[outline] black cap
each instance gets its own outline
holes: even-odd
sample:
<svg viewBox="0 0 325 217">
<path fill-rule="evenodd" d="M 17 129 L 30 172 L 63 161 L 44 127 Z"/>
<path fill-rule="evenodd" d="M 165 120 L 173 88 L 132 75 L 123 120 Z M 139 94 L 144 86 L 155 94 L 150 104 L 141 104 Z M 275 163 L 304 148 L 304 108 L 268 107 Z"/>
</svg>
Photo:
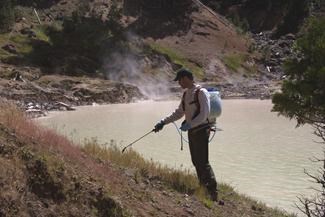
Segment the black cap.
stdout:
<svg viewBox="0 0 325 217">
<path fill-rule="evenodd" d="M 190 70 L 184 69 L 180 69 L 177 73 L 175 78 L 174 81 L 178 81 L 179 80 L 183 77 L 187 77 L 192 80 L 193 80 L 193 76 L 192 72 L 188 71 Z"/>
</svg>

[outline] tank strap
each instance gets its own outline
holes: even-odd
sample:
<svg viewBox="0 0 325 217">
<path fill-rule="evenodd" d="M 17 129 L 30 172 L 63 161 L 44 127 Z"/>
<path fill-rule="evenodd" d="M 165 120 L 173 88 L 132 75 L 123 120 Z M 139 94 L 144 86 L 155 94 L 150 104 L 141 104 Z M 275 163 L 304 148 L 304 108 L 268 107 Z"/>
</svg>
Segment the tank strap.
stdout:
<svg viewBox="0 0 325 217">
<path fill-rule="evenodd" d="M 198 98 L 199 92 L 201 88 L 202 87 L 198 88 L 197 87 L 195 94 L 195 98 L 193 102 L 194 103 L 196 103 L 196 107 L 197 107 L 196 111 L 193 116 L 192 119 L 192 120 L 198 116 L 200 112 L 200 104 Z"/>
<path fill-rule="evenodd" d="M 196 104 L 196 108 L 197 108 L 192 118 L 192 121 L 200 112 L 200 104 L 198 98 L 199 92 L 201 88 L 202 87 L 200 87 L 196 89 L 194 97 L 194 101 L 191 102 L 191 104 L 195 103 Z M 185 102 L 186 90 L 183 94 L 182 99 L 182 108 L 184 112 L 185 110 Z"/>
<path fill-rule="evenodd" d="M 182 99 L 182 108 L 185 113 L 185 102 L 186 90 L 183 94 Z"/>
</svg>

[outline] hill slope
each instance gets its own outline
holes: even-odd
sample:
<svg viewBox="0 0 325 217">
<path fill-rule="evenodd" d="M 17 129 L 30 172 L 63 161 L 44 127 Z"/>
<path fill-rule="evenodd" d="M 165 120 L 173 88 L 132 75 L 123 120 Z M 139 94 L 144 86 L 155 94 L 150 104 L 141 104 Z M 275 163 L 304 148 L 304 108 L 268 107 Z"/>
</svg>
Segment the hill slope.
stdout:
<svg viewBox="0 0 325 217">
<path fill-rule="evenodd" d="M 195 74 L 198 81 L 208 82 L 212 85 L 220 88 L 224 96 L 269 97 L 272 92 L 273 77 L 261 63 L 257 54 L 248 52 L 251 47 L 251 39 L 246 35 L 239 33 L 237 29 L 224 18 L 196 1 L 188 0 L 180 2 L 176 1 L 161 1 L 159 6 L 142 0 L 121 2 L 108 0 L 82 1 L 77 0 L 69 1 L 53 1 L 48 5 L 36 8 L 40 20 L 38 21 L 36 14 L 31 5 L 17 6 L 18 15 L 17 20 L 10 34 L 0 35 L 0 65 L 1 77 L 4 85 L 10 79 L 14 79 L 17 73 L 24 74 L 28 71 L 28 79 L 45 89 L 43 82 L 39 81 L 40 77 L 50 74 L 62 74 L 72 76 L 82 76 L 104 78 L 141 87 L 145 84 L 159 88 L 158 95 L 165 89 L 169 90 L 176 84 L 170 82 L 174 76 L 175 71 L 181 67 L 190 68 Z M 83 103 L 83 99 L 71 100 L 74 96 L 68 100 L 64 101 L 75 105 L 96 102 L 112 102 L 112 100 L 100 99 Z M 155 92 L 149 88 L 140 89 L 141 94 L 131 94 L 128 98 L 148 96 L 148 92 Z M 59 84 L 68 88 L 66 96 L 74 92 L 74 86 Z M 104 38 L 105 28 L 111 29 L 112 38 Z M 118 90 L 123 91 L 129 87 Z M 106 95 L 105 90 L 100 91 Z M 82 79 L 81 83 L 88 80 Z M 8 94 L 4 97 L 10 98 Z M 147 4 L 137 4 L 143 2 Z"/>
<path fill-rule="evenodd" d="M 207 7 L 198 1 L 187 0 L 182 3 L 175 3 L 175 1 L 161 1 L 150 7 L 142 6 L 141 13 L 131 13 L 133 19 L 129 17 L 133 22 L 128 29 L 143 37 L 145 42 L 151 44 L 156 44 L 158 47 L 157 51 L 165 51 L 166 54 L 173 53 L 187 60 L 185 66 L 201 72 L 197 75 L 200 80 L 219 81 L 225 81 L 224 76 L 229 75 L 230 77 L 231 72 L 224 63 L 223 57 L 234 53 L 247 54 L 250 43 L 250 38 L 238 33 L 237 28 L 223 17 L 217 14 Z M 137 11 L 138 4 L 132 6 L 127 5 L 127 11 Z M 138 0 L 139 3 L 144 1 Z"/>
<path fill-rule="evenodd" d="M 5 101 L 0 101 L 0 126 L 0 214 L 5 217 L 22 216 L 68 216 L 72 217 L 109 216 L 191 216 L 202 217 L 206 216 L 233 217 L 237 216 L 258 217 L 281 217 L 290 216 L 277 210 L 271 209 L 233 191 L 231 187 L 221 184 L 219 188 L 221 200 L 217 203 L 208 200 L 203 192 L 200 193 L 195 177 L 185 171 L 181 172 L 166 168 L 152 162 L 147 162 L 132 150 L 124 154 L 114 146 L 101 148 L 93 141 L 88 141 L 83 148 L 77 147 L 65 138 L 56 134 L 52 131 L 40 128 L 33 121 L 26 119 L 22 113 L 9 103 Z"/>
</svg>

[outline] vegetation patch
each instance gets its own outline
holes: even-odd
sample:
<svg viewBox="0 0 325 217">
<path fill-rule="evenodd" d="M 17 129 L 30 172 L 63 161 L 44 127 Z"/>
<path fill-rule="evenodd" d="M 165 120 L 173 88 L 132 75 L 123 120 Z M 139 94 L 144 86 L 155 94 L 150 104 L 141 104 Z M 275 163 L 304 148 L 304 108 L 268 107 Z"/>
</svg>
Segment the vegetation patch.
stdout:
<svg viewBox="0 0 325 217">
<path fill-rule="evenodd" d="M 112 199 L 109 195 L 106 194 L 101 192 L 96 198 L 96 200 L 94 200 L 94 204 L 93 204 L 96 208 L 96 215 L 105 217 L 106 216 L 123 216 L 123 211 L 121 207 L 117 202 Z"/>
<path fill-rule="evenodd" d="M 43 156 L 38 158 L 32 159 L 31 158 L 27 164 L 28 178 L 28 185 L 31 189 L 31 191 L 40 197 L 47 198 L 52 198 L 57 201 L 61 201 L 65 199 L 64 187 L 62 180 L 64 173 L 64 167 L 55 168 L 55 167 L 51 168 L 49 164 L 47 159 Z"/>
<path fill-rule="evenodd" d="M 50 39 L 49 34 L 48 36 L 46 32 L 48 27 L 44 25 L 40 25 L 42 26 L 38 26 L 34 29 L 34 33 L 35 33 L 37 39 L 45 42 L 50 42 Z"/>
<path fill-rule="evenodd" d="M 9 43 L 9 39 L 10 35 L 8 34 L 0 34 L 0 60 L 7 58 L 13 55 L 14 54 L 11 54 L 3 49 L 4 46 L 7 45 L 8 41 Z"/>
<path fill-rule="evenodd" d="M 235 72 L 241 67 L 244 62 L 246 58 L 244 55 L 240 54 L 231 54 L 224 57 L 223 60 L 226 66 L 231 70 Z"/>
<path fill-rule="evenodd" d="M 0 3 L 0 33 L 4 32 L 8 32 L 13 24 L 15 20 L 14 9 L 14 5 L 13 1 L 9 0 L 2 0 Z"/>
<path fill-rule="evenodd" d="M 180 54 L 176 51 L 170 48 L 162 46 L 156 43 L 150 43 L 149 46 L 151 50 L 160 54 L 162 54 L 167 57 L 168 60 L 172 63 L 181 67 L 178 68 L 186 68 L 191 70 L 195 76 L 196 77 L 200 79 L 204 76 L 203 72 L 202 68 L 201 68 L 194 63 L 189 60 Z"/>
<path fill-rule="evenodd" d="M 273 103 L 273 111 L 279 112 L 278 114 L 288 118 L 296 120 L 297 126 L 301 126 L 305 124 L 311 125 L 314 129 L 314 133 L 318 138 L 314 143 L 325 144 L 325 48 L 325 17 L 319 18 L 312 18 L 307 22 L 304 30 L 296 42 L 296 50 L 300 56 L 294 58 L 288 59 L 285 65 L 285 74 L 286 78 L 282 84 L 281 91 L 273 95 L 272 101 Z M 311 161 L 314 163 L 322 163 L 317 166 L 323 165 L 313 174 L 306 173 L 313 182 L 319 184 L 314 189 L 314 195 L 310 197 L 303 196 L 298 198 L 301 203 L 299 208 L 307 217 L 319 217 L 324 216 L 325 204 L 325 161 L 324 156 L 321 158 L 316 157 Z"/>
<path fill-rule="evenodd" d="M 101 66 L 102 57 L 113 51 L 119 41 L 123 41 L 123 28 L 119 20 L 121 14 L 114 1 L 107 15 L 107 19 L 103 20 L 99 14 L 92 14 L 89 3 L 82 3 L 71 15 L 63 16 L 61 21 L 56 21 L 41 25 L 31 19 L 36 17 L 32 9 L 19 6 L 16 7 L 16 18 L 27 19 L 34 24 L 32 27 L 25 27 L 13 26 L 18 30 L 11 33 L 0 38 L 0 46 L 9 45 L 12 51 L 8 52 L 1 48 L 0 57 L 4 62 L 11 63 L 17 63 L 27 65 L 39 66 L 45 69 L 49 72 L 54 71 L 60 71 L 67 74 L 94 74 Z"/>
<path fill-rule="evenodd" d="M 120 149 L 116 145 L 114 141 L 109 145 L 100 146 L 95 139 L 90 139 L 92 140 L 87 140 L 83 146 L 83 150 L 87 153 L 94 157 L 105 161 L 109 160 L 120 166 L 127 168 L 135 169 L 139 172 L 135 173 L 135 180 L 138 173 L 142 176 L 159 178 L 159 179 L 164 181 L 171 187 L 178 191 L 185 193 L 193 193 L 198 186 L 197 178 L 188 170 L 182 171 L 173 170 L 156 162 L 150 161 L 145 160 L 140 154 L 136 152 L 131 149 L 122 154 Z"/>
<path fill-rule="evenodd" d="M 257 67 L 254 61 L 250 61 L 249 57 L 247 54 L 239 53 L 233 53 L 235 54 L 230 54 L 223 57 L 223 61 L 224 63 L 231 71 L 236 72 L 242 71 L 243 73 L 248 75 L 253 74 L 257 72 Z"/>
<path fill-rule="evenodd" d="M 10 42 L 11 42 L 15 45 L 17 49 L 17 53 L 20 54 L 28 54 L 33 51 L 33 47 L 31 43 L 32 41 L 31 39 L 24 35 L 22 35 L 18 34 L 20 35 L 16 35 L 10 38 Z"/>
<path fill-rule="evenodd" d="M 242 195 L 237 194 L 230 186 L 223 184 L 218 185 L 219 197 L 225 204 L 218 206 L 206 197 L 204 191 L 200 192 L 196 177 L 189 171 L 181 171 L 168 168 L 152 161 L 147 161 L 131 149 L 122 154 L 113 141 L 110 145 L 100 146 L 94 138 L 85 143 L 81 152 L 79 148 L 73 146 L 63 137 L 38 127 L 13 106 L 5 102 L 0 102 L 0 143 L 16 144 L 17 150 L 10 148 L 2 151 L 4 155 L 0 154 L 0 162 L 6 157 L 4 167 L 0 167 L 0 183 L 4 186 L 0 193 L 0 199 L 12 196 L 7 200 L 2 200 L 0 213 L 9 214 L 13 212 L 13 216 L 27 216 L 26 212 L 34 215 L 51 216 L 84 216 L 95 217 L 114 216 L 118 217 L 130 216 L 124 206 L 130 208 L 130 203 L 138 202 L 143 199 L 144 204 L 153 198 L 152 190 L 158 194 L 165 195 L 160 188 L 167 189 L 171 188 L 183 193 L 179 194 L 172 190 L 168 194 L 173 195 L 167 199 L 184 202 L 184 193 L 195 196 L 200 202 L 194 206 L 199 209 L 206 208 L 212 216 L 228 217 L 233 216 L 280 217 L 291 216 L 278 210 L 269 208 L 264 205 Z M 117 186 L 108 186 L 109 179 L 118 177 L 107 176 L 103 174 L 109 170 L 102 170 L 108 165 L 119 172 L 112 176 L 119 174 L 127 169 L 134 171 L 134 185 L 138 187 L 140 185 L 136 180 L 143 184 L 145 179 L 154 185 L 147 184 L 145 189 L 140 191 L 131 186 L 134 191 L 130 194 L 129 190 L 123 193 L 123 190 L 119 191 L 124 202 L 123 206 L 119 203 L 112 198 L 108 188 Z M 162 202 L 152 212 L 156 214 L 161 211 Z M 189 197 L 189 201 L 197 201 L 191 197 Z M 159 182 L 160 183 L 155 189 L 151 189 Z M 14 173 L 8 176 L 6 171 Z"/>
<path fill-rule="evenodd" d="M 28 55 L 34 51 L 33 41 L 37 40 L 36 39 L 32 39 L 27 36 L 28 35 L 17 34 L 11 35 L 9 34 L 4 36 L 0 36 L 0 46 L 2 49 L 0 49 L 0 59 L 4 61 L 5 62 L 11 62 L 19 60 L 22 61 L 23 57 L 27 55 Z M 5 46 L 9 46 L 13 47 L 13 48 L 12 52 L 9 52 L 3 49 L 4 45 Z"/>
<path fill-rule="evenodd" d="M 168 186 L 179 192 L 194 195 L 206 207 L 214 212 L 216 216 L 236 216 L 236 214 L 233 215 L 229 214 L 229 209 L 216 208 L 214 202 L 210 200 L 206 191 L 204 188 L 199 186 L 196 176 L 188 170 L 178 170 L 172 169 L 155 162 L 146 160 L 138 153 L 131 149 L 127 150 L 123 155 L 121 151 L 113 140 L 110 144 L 99 145 L 96 139 L 86 140 L 82 148 L 85 152 L 96 159 L 101 162 L 109 162 L 121 167 L 128 169 L 135 169 L 134 176 L 135 181 L 139 180 L 143 177 L 151 179 L 153 178 L 162 181 Z M 250 216 L 289 217 L 295 217 L 295 215 L 284 214 L 281 210 L 268 208 L 265 204 L 257 202 L 246 196 L 236 193 L 232 187 L 223 183 L 218 184 L 220 204 L 232 204 L 231 207 L 236 206 L 244 216 Z M 254 211 L 254 216 L 249 214 Z"/>
<path fill-rule="evenodd" d="M 241 18 L 236 14 L 237 15 L 232 15 L 227 17 L 227 19 L 231 21 L 236 27 L 236 29 L 239 34 L 243 34 L 247 32 L 249 29 L 249 24 L 246 18 Z"/>
<path fill-rule="evenodd" d="M 38 128 L 34 128 L 27 133 L 26 128 L 32 128 L 33 123 L 24 117 L 23 113 L 18 110 L 12 105 L 0 101 L 0 166 L 0 184 L 2 187 L 0 194 L 0 215 L 7 216 L 26 216 L 30 215 L 37 216 L 60 216 L 64 217 L 73 216 L 105 217 L 107 216 L 118 217 L 127 216 L 127 211 L 117 202 L 111 197 L 106 184 L 95 177 L 83 174 L 82 168 L 77 166 L 82 162 L 71 156 L 82 152 L 76 153 L 78 149 L 63 145 L 64 141 L 61 136 L 47 133 Z M 71 152 L 71 149 L 73 149 L 69 159 L 59 154 Z"/>
</svg>

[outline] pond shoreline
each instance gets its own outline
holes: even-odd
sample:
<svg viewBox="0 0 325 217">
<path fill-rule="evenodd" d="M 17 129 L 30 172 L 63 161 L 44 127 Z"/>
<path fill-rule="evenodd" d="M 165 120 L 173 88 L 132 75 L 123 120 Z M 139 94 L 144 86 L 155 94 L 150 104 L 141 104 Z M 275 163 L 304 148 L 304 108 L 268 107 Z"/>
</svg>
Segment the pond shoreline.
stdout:
<svg viewBox="0 0 325 217">
<path fill-rule="evenodd" d="M 303 193 L 309 196 L 308 189 L 310 183 L 302 181 L 306 178 L 301 168 L 305 168 L 312 172 L 314 167 L 308 159 L 316 153 L 320 153 L 318 145 L 309 144 L 313 138 L 309 128 L 296 128 L 294 123 L 271 112 L 271 101 L 255 99 L 223 99 L 223 112 L 217 123 L 217 127 L 222 129 L 212 140 L 210 152 L 210 161 L 214 168 L 219 181 L 232 184 L 242 193 L 255 197 L 273 207 L 277 206 L 290 211 L 296 211 L 290 206 L 294 203 L 296 194 Z M 41 120 L 47 126 L 51 126 L 79 142 L 86 138 L 96 138 L 100 145 L 114 141 L 122 148 L 143 135 L 151 129 L 157 121 L 177 108 L 178 102 L 174 100 L 169 102 L 163 101 L 145 101 L 138 103 L 104 105 L 79 108 L 74 112 L 56 112 Z M 174 126 L 171 124 L 164 127 L 162 132 L 148 136 L 131 147 L 142 154 L 148 160 L 152 159 L 165 165 L 166 164 L 172 167 L 192 168 L 186 143 L 184 143 L 184 150 L 180 151 L 180 138 Z M 251 180 L 259 179 L 261 184 L 257 187 L 252 186 Z M 278 188 L 288 191 L 285 195 L 279 195 Z"/>
<path fill-rule="evenodd" d="M 48 111 L 62 111 L 73 110 L 77 106 L 99 104 L 99 105 L 136 102 L 140 100 L 147 100 L 152 98 L 141 91 L 139 87 L 131 84 L 98 78 L 80 77 L 65 76 L 59 75 L 48 75 L 35 78 L 29 73 L 20 72 L 12 78 L 0 78 L 0 97 L 12 101 L 28 114 L 32 117 L 36 117 L 45 116 Z M 246 82 L 234 84 L 230 83 L 202 82 L 198 83 L 204 87 L 211 87 L 216 88 L 220 91 L 222 99 L 270 99 L 273 93 L 280 88 L 269 82 L 253 83 L 255 82 Z M 154 98 L 154 100 L 164 101 L 169 100 L 179 100 L 183 91 L 176 83 L 170 83 L 163 94 L 158 91 L 157 95 L 161 97 Z"/>
</svg>

